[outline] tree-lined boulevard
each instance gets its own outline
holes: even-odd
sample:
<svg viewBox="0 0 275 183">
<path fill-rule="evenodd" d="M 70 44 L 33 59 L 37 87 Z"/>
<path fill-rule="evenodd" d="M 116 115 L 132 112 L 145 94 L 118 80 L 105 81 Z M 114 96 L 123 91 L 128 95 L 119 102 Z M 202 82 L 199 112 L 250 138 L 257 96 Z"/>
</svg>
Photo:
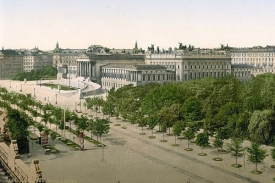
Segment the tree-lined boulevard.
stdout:
<svg viewBox="0 0 275 183">
<path fill-rule="evenodd" d="M 232 88 L 224 88 L 224 93 L 216 93 L 217 100 L 213 100 L 209 103 L 213 110 L 209 106 L 205 107 L 197 97 L 186 97 L 191 94 L 186 93 L 182 99 L 177 94 L 176 85 L 170 90 L 167 85 L 164 91 L 159 86 L 153 87 L 152 92 L 144 86 L 144 91 L 138 91 L 131 87 L 116 92 L 112 91 L 105 97 L 98 96 L 79 101 L 78 96 L 72 93 L 58 93 L 54 90 L 44 87 L 35 86 L 35 82 L 27 82 L 22 85 L 22 93 L 28 93 L 32 96 L 35 87 L 36 100 L 43 104 L 50 103 L 55 106 L 61 106 L 61 109 L 66 107 L 72 111 L 76 110 L 99 119 L 111 120 L 110 129 L 100 135 L 102 143 L 106 145 L 105 151 L 91 143 L 85 142 L 85 151 L 73 151 L 68 147 L 55 140 L 55 147 L 60 150 L 60 154 L 46 156 L 37 154 L 42 159 L 43 177 L 50 180 L 71 180 L 77 182 L 84 182 L 89 179 L 93 182 L 114 182 L 118 180 L 122 182 L 184 182 L 189 178 L 194 182 L 270 182 L 274 176 L 274 171 L 271 167 L 271 156 L 266 157 L 262 163 L 254 159 L 258 163 L 258 170 L 262 171 L 261 175 L 250 174 L 255 168 L 255 164 L 247 160 L 254 160 L 248 153 L 257 150 L 256 143 L 250 147 L 250 142 L 244 141 L 241 146 L 252 148 L 245 153 L 241 154 L 235 164 L 241 164 L 240 169 L 229 166 L 237 159 L 228 152 L 218 152 L 217 149 L 227 149 L 227 145 L 232 144 L 229 138 L 234 134 L 241 134 L 242 140 L 247 140 L 247 134 L 239 133 L 242 129 L 234 128 L 230 135 L 226 135 L 221 127 L 229 127 L 230 120 L 237 120 L 235 113 L 227 113 L 233 110 L 239 110 L 235 103 L 229 103 L 234 93 Z M 216 134 L 211 136 L 202 130 L 208 120 L 206 114 L 225 124 L 220 124 L 218 132 L 213 127 L 216 121 L 209 122 L 209 132 Z M 1 81 L 1 86 L 19 93 L 20 82 L 14 81 Z M 200 96 L 205 95 L 199 86 L 201 83 L 192 84 L 188 83 L 193 87 L 197 86 L 194 91 L 199 91 Z M 87 136 L 91 136 L 87 123 L 82 123 L 84 132 Z M 225 86 L 243 87 L 229 80 L 225 81 Z M 270 112 L 258 114 L 254 112 L 252 116 L 271 116 Z M 195 129 L 196 134 L 202 134 L 194 140 L 190 129 Z M 160 94 L 158 98 L 154 98 L 153 92 L 166 93 L 169 97 Z M 271 141 L 265 136 L 261 140 L 266 143 Z M 143 97 L 153 99 L 145 104 Z M 218 155 L 224 161 L 213 161 Z M 173 97 L 176 102 L 182 101 L 184 105 L 174 104 Z M 247 114 L 239 112 L 238 119 Z M 182 112 L 186 114 L 182 120 L 179 117 Z M 106 162 L 101 162 L 104 151 Z M 56 93 L 58 100 L 57 105 L 55 105 L 55 97 Z M 65 136 L 70 137 L 69 132 L 65 130 Z M 268 155 L 271 147 L 265 147 Z M 55 124 L 51 124 L 51 129 L 55 130 Z M 197 156 L 202 152 L 208 156 Z M 257 109 L 255 102 L 250 105 Z M 186 152 L 186 147 L 194 150 Z M 72 128 L 77 129 L 76 125 L 72 123 Z M 139 99 L 135 92 L 140 92 Z M 34 158 L 37 153 L 31 152 Z M 188 139 L 179 140 L 183 136 Z M 178 143 L 178 147 L 170 146 Z M 214 101 L 222 102 L 216 105 Z M 62 128 L 56 131 L 62 133 Z M 226 120 L 223 116 L 230 116 Z M 224 146 L 220 145 L 222 139 Z M 42 117 L 37 117 L 38 122 Z M 50 100 L 44 100 L 46 96 Z M 261 106 L 267 105 L 261 102 Z M 50 128 L 49 122 L 46 127 Z M 103 99 L 108 99 L 105 103 Z M 163 100 L 163 104 L 158 103 Z M 162 130 L 167 128 L 167 132 Z M 222 98 L 224 102 L 219 101 Z M 160 142 L 166 140 L 166 143 Z"/>
</svg>

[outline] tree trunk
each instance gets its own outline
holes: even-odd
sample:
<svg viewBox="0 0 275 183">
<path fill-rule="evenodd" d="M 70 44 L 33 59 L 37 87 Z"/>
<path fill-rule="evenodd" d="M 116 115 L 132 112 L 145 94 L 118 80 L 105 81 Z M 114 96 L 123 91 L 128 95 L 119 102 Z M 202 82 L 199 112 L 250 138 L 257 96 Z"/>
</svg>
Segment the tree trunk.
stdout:
<svg viewBox="0 0 275 183">
<path fill-rule="evenodd" d="M 176 143 L 176 134 L 175 136 L 175 145 Z"/>
<path fill-rule="evenodd" d="M 188 150 L 189 148 L 189 143 L 190 139 L 188 139 Z"/>
</svg>

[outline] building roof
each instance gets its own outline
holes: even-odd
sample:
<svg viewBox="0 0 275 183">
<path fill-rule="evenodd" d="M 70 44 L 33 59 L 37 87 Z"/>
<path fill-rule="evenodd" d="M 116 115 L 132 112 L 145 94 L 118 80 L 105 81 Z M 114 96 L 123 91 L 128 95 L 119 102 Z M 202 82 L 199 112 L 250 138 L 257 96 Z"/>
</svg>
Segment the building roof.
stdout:
<svg viewBox="0 0 275 183">
<path fill-rule="evenodd" d="M 120 63 L 122 64 L 108 64 L 102 67 L 105 68 L 123 68 L 128 69 L 143 70 L 160 70 L 158 69 L 166 70 L 166 67 L 161 65 L 140 65 L 134 64 L 132 65 L 128 63 L 129 64 L 124 64 Z"/>
<path fill-rule="evenodd" d="M 250 48 L 235 48 L 230 51 L 231 53 L 235 53 L 250 52 L 275 52 L 275 47 L 254 47 Z"/>
<path fill-rule="evenodd" d="M 86 51 L 86 49 L 62 49 L 61 52 L 61 56 L 64 55 L 77 56 L 81 53 L 83 52 L 84 54 Z"/>
<path fill-rule="evenodd" d="M 162 69 L 166 70 L 166 67 L 161 65 L 131 65 L 134 67 L 138 70 L 148 70 L 146 69 L 151 70 L 155 70 Z"/>
<path fill-rule="evenodd" d="M 21 55 L 19 53 L 14 50 L 0 50 L 0 54 L 5 56 L 8 55 L 12 55 L 16 56 Z"/>
<path fill-rule="evenodd" d="M 118 64 L 108 64 L 101 67 L 104 68 L 125 68 L 130 65 L 129 63 L 125 64 L 121 63 L 116 63 Z"/>
</svg>

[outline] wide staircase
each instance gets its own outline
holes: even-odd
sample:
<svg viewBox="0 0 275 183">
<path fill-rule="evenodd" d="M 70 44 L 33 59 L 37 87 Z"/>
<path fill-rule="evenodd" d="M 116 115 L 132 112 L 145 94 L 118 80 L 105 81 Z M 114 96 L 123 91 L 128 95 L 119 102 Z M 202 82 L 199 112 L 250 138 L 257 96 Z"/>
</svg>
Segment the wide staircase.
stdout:
<svg viewBox="0 0 275 183">
<path fill-rule="evenodd" d="M 0 162 L 0 182 L 3 183 L 13 183 L 14 182 L 9 174 L 2 164 Z"/>
</svg>

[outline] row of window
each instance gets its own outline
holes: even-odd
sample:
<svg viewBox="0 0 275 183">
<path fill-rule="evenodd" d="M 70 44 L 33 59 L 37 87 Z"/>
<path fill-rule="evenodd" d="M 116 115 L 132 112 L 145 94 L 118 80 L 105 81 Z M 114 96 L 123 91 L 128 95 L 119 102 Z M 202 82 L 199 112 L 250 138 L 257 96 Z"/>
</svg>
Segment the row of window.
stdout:
<svg viewBox="0 0 275 183">
<path fill-rule="evenodd" d="M 233 58 L 233 61 L 273 61 L 273 58 Z"/>
<path fill-rule="evenodd" d="M 251 72 L 249 71 L 247 72 L 234 72 L 234 76 L 237 78 L 241 78 L 239 77 L 243 78 L 245 77 L 246 78 L 251 77 Z"/>
<path fill-rule="evenodd" d="M 119 88 L 124 86 L 124 84 L 115 83 L 107 82 L 103 82 L 102 84 L 102 88 L 108 88 L 106 87 L 111 88 L 109 87 L 115 88 Z"/>
<path fill-rule="evenodd" d="M 142 75 L 142 81 L 163 81 L 170 80 L 174 80 L 175 76 L 172 74 L 164 74 L 160 75 Z"/>
<path fill-rule="evenodd" d="M 228 69 L 229 67 L 229 65 L 223 66 L 225 65 L 202 65 L 202 68 L 201 65 L 190 65 L 190 69 Z M 184 65 L 184 68 L 187 70 L 188 69 L 187 65 Z"/>
<path fill-rule="evenodd" d="M 249 53 L 245 54 L 243 53 L 240 53 L 236 54 L 232 54 L 232 57 L 237 56 L 235 57 L 242 56 L 274 56 L 275 54 L 273 53 Z"/>
<path fill-rule="evenodd" d="M 187 73 L 185 74 L 184 75 L 184 80 L 193 79 L 197 79 L 207 77 L 219 78 L 224 76 L 227 74 L 224 72 L 190 72 L 189 74 L 189 78 Z"/>
</svg>

